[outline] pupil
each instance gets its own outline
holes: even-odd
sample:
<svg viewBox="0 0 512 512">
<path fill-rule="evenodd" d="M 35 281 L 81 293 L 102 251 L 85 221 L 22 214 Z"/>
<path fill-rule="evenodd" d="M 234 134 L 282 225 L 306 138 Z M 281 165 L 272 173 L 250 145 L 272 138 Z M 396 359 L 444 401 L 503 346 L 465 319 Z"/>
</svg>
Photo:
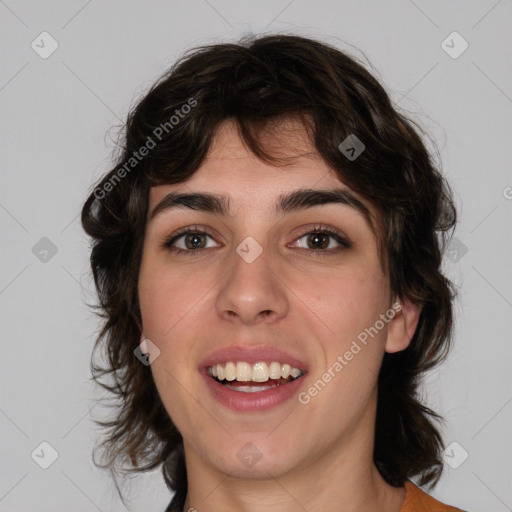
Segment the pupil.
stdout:
<svg viewBox="0 0 512 512">
<path fill-rule="evenodd" d="M 201 247 L 205 244 L 201 244 L 201 235 L 195 234 L 191 234 L 193 235 L 190 235 L 186 238 L 187 242 L 187 244 L 186 244 L 188 248 L 198 248 L 198 246 L 202 246 Z M 192 247 L 189 247 L 188 241 L 191 241 L 189 240 L 193 240 L 192 245 Z M 199 244 L 196 244 L 196 242 L 199 242 Z"/>
<path fill-rule="evenodd" d="M 313 236 L 312 234 L 310 239 L 314 240 L 313 245 L 314 248 L 324 248 L 329 244 L 324 242 L 328 239 L 327 238 L 325 235 L 320 234 L 314 234 Z M 320 246 L 316 245 L 316 243 L 319 239 L 323 239 L 324 243 L 323 242 Z"/>
</svg>

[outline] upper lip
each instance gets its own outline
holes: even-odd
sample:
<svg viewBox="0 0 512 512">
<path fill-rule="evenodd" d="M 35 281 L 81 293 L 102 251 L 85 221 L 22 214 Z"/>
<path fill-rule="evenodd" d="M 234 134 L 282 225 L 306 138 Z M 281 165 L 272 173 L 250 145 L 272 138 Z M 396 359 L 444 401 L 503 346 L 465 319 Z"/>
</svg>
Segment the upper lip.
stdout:
<svg viewBox="0 0 512 512">
<path fill-rule="evenodd" d="M 253 364 L 258 362 L 275 361 L 292 366 L 301 370 L 307 370 L 307 366 L 305 362 L 275 347 L 262 345 L 258 346 L 245 347 L 240 345 L 233 345 L 227 347 L 221 348 L 213 352 L 200 362 L 200 368 L 206 368 L 218 364 L 224 364 L 231 361 L 241 361 Z"/>
</svg>

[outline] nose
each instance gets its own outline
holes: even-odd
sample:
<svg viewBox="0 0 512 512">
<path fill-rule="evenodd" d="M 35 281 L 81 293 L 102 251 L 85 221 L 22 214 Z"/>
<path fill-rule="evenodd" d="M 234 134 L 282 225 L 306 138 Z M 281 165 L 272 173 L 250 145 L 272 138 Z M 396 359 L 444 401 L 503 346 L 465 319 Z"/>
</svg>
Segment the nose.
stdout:
<svg viewBox="0 0 512 512">
<path fill-rule="evenodd" d="M 227 263 L 231 268 L 221 282 L 216 302 L 217 311 L 225 320 L 242 323 L 248 325 L 255 325 L 262 322 L 274 322 L 281 318 L 285 317 L 288 311 L 289 304 L 286 292 L 287 288 L 274 261 L 270 257 L 270 251 L 263 250 L 252 262 L 250 258 L 245 258 L 242 252 L 234 251 Z"/>
</svg>

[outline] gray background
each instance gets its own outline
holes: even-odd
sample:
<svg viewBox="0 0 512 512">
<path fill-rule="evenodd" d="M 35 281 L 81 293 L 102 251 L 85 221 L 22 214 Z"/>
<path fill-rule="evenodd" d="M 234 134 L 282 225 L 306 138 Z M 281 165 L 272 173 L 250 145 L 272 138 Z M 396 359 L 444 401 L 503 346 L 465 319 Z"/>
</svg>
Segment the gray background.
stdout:
<svg viewBox="0 0 512 512">
<path fill-rule="evenodd" d="M 381 2 L 275 0 L 240 1 L 230 0 L 156 1 L 45 1 L 0 0 L 0 33 L 3 61 L 0 73 L 1 137 L 2 141 L 0 207 L 2 254 L 0 269 L 0 304 L 2 320 L 1 396 L 0 511 L 125 511 L 108 477 L 91 463 L 91 449 L 99 432 L 91 420 L 103 417 L 100 407 L 94 408 L 100 392 L 90 384 L 89 360 L 99 323 L 84 303 L 95 301 L 88 265 L 88 242 L 79 224 L 79 210 L 93 182 L 108 169 L 116 130 L 133 102 L 187 47 L 237 39 L 241 34 L 283 31 L 318 37 L 360 57 L 365 53 L 394 100 L 432 133 L 440 148 L 443 168 L 455 190 L 460 213 L 455 242 L 445 262 L 446 273 L 460 288 L 455 346 L 447 362 L 428 377 L 425 392 L 427 403 L 446 417 L 445 442 L 451 446 L 443 479 L 432 493 L 436 498 L 473 512 L 512 511 L 512 445 L 510 431 L 512 416 L 511 356 L 512 276 L 510 271 L 512 195 L 511 155 L 512 75 L 510 71 L 512 0 L 450 1 L 397 0 Z M 158 470 L 128 482 L 125 488 L 133 511 L 161 511 L 170 498 Z M 452 58 L 440 44 L 455 30 L 470 44 L 458 58 Z M 38 36 L 45 30 L 58 42 L 58 49 L 45 60 L 31 48 L 31 42 L 50 49 L 50 42 Z M 30 457 L 35 448 L 41 462 L 51 451 L 38 446 L 46 440 L 59 455 L 49 469 L 43 469 Z M 460 39 L 447 39 L 454 53 L 462 48 Z M 48 242 L 47 237 L 58 251 L 54 255 Z"/>
</svg>

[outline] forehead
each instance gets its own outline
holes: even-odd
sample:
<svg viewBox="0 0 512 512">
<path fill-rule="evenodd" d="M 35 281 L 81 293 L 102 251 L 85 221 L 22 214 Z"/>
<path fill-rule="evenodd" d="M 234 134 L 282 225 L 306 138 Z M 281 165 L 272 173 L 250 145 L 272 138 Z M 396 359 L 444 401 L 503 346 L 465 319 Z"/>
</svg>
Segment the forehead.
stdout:
<svg viewBox="0 0 512 512">
<path fill-rule="evenodd" d="M 300 163 L 303 159 L 314 158 L 321 159 L 310 139 L 305 126 L 297 117 L 290 116 L 269 121 L 258 133 L 258 137 L 272 155 L 289 158 L 293 162 Z M 237 125 L 234 121 L 227 120 L 219 124 L 215 132 L 212 143 L 207 156 L 207 160 L 216 159 L 243 158 L 249 156 L 255 157 L 245 145 L 238 132 Z"/>
<path fill-rule="evenodd" d="M 225 121 L 218 126 L 207 155 L 197 171 L 186 181 L 170 185 L 155 186 L 150 189 L 150 206 L 156 205 L 168 192 L 206 191 L 234 197 L 230 202 L 234 208 L 239 203 L 251 203 L 255 206 L 255 197 L 262 207 L 275 201 L 275 197 L 299 188 L 318 189 L 340 189 L 351 190 L 340 179 L 337 173 L 323 160 L 310 140 L 306 128 L 297 118 L 283 118 L 268 125 L 258 135 L 259 140 L 263 143 L 265 150 L 273 156 L 287 159 L 286 165 L 276 166 L 262 160 L 248 149 L 240 137 L 235 122 Z M 353 193 L 369 210 L 372 207 L 361 196 Z"/>
</svg>

